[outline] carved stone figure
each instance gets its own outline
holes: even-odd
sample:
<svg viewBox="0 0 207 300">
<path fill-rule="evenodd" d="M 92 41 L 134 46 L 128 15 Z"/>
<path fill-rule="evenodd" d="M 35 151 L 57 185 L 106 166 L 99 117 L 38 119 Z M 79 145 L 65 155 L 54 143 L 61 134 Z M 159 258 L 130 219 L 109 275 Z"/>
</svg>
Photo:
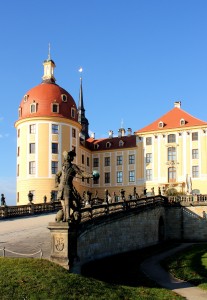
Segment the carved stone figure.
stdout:
<svg viewBox="0 0 207 300">
<path fill-rule="evenodd" d="M 64 161 L 62 166 L 62 170 L 57 173 L 55 178 L 56 184 L 58 188 L 57 199 L 61 201 L 63 214 L 63 221 L 73 223 L 79 223 L 81 218 L 80 210 L 81 208 L 81 197 L 73 185 L 73 179 L 77 174 L 84 178 L 93 178 L 93 175 L 83 171 L 75 164 L 72 163 L 76 154 L 74 151 L 66 152 L 66 150 L 63 154 L 64 158 Z"/>
<path fill-rule="evenodd" d="M 1 206 L 5 206 L 6 202 L 5 199 L 4 194 L 1 194 Z"/>
</svg>

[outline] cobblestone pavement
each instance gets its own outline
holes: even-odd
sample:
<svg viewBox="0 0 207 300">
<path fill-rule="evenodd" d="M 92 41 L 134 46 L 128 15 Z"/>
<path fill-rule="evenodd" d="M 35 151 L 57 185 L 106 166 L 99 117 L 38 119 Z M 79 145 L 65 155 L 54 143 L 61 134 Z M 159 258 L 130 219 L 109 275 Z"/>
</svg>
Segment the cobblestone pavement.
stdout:
<svg viewBox="0 0 207 300">
<path fill-rule="evenodd" d="M 35 215 L 31 217 L 22 217 L 0 220 L 0 249 L 4 248 L 9 250 L 15 252 L 26 254 L 31 254 L 36 252 L 42 249 L 43 253 L 43 258 L 49 259 L 50 255 L 51 243 L 50 231 L 47 227 L 49 222 L 54 222 L 56 213 L 52 213 L 48 214 L 40 215 Z M 3 256 L 3 251 L 0 251 L 0 256 Z M 10 256 L 9 252 L 6 252 L 6 256 Z"/>
</svg>

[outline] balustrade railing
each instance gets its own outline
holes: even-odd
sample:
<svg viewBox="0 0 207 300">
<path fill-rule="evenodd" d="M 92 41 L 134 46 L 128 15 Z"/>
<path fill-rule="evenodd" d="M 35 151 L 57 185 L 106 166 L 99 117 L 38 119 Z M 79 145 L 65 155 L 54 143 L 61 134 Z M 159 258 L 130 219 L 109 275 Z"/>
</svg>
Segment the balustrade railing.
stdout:
<svg viewBox="0 0 207 300">
<path fill-rule="evenodd" d="M 141 208 L 165 201 L 166 203 L 173 204 L 178 204 L 180 203 L 186 205 L 207 205 L 207 195 L 188 195 L 170 196 L 166 197 L 159 195 L 153 196 L 141 198 L 122 201 L 117 202 L 108 204 L 99 199 L 102 204 L 89 205 L 85 205 L 81 210 L 81 218 L 82 222 L 93 219 L 98 217 L 115 213 L 123 211 L 127 209 L 131 209 L 140 207 Z M 22 216 L 29 216 L 29 215 L 45 213 L 58 211 L 62 207 L 60 202 L 55 201 L 55 202 L 35 204 L 22 205 L 14 206 L 0 206 L 0 219 L 7 218 Z"/>
<path fill-rule="evenodd" d="M 0 219 L 5 218 L 15 217 L 22 216 L 27 216 L 35 214 L 39 214 L 44 213 L 56 211 L 60 209 L 61 209 L 61 203 L 59 202 L 52 202 L 54 203 L 49 203 L 33 204 L 14 206 L 0 206 Z"/>
</svg>

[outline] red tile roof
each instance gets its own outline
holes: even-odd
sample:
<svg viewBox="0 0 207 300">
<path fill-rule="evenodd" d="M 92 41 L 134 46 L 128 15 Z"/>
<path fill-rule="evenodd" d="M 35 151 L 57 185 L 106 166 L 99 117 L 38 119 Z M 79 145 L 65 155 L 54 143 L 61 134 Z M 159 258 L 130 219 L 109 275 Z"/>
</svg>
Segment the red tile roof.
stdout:
<svg viewBox="0 0 207 300">
<path fill-rule="evenodd" d="M 136 135 L 130 135 L 132 136 L 127 136 L 108 138 L 95 139 L 91 138 L 87 139 L 86 144 L 89 149 L 95 151 L 108 150 L 113 150 L 117 149 L 121 150 L 127 148 L 136 147 Z M 123 145 L 121 147 L 119 143 L 121 140 L 123 143 Z M 111 144 L 106 144 L 109 143 Z"/>
<path fill-rule="evenodd" d="M 201 120 L 194 117 L 183 110 L 177 107 L 174 107 L 174 108 L 158 119 L 152 123 L 141 129 L 135 132 L 136 134 L 153 131 L 165 131 L 169 129 L 179 128 L 180 129 L 189 127 L 206 125 L 207 127 L 207 122 Z M 182 118 L 186 122 L 182 126 L 180 122 Z M 159 127 L 159 122 L 163 122 L 164 126 L 163 127 Z"/>
</svg>

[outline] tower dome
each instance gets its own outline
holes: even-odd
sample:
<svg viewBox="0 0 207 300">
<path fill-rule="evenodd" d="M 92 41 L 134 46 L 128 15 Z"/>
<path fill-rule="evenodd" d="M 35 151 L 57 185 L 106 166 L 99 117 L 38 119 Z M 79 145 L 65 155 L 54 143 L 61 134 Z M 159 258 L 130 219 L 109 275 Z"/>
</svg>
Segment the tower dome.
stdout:
<svg viewBox="0 0 207 300">
<path fill-rule="evenodd" d="M 42 78 L 43 79 L 42 83 L 27 91 L 22 100 L 19 107 L 19 120 L 27 118 L 36 117 L 61 117 L 71 119 L 75 121 L 78 121 L 77 109 L 76 104 L 72 96 L 64 89 L 55 83 L 54 72 L 55 63 L 50 59 L 43 62 L 44 68 L 44 74 Z"/>
</svg>

